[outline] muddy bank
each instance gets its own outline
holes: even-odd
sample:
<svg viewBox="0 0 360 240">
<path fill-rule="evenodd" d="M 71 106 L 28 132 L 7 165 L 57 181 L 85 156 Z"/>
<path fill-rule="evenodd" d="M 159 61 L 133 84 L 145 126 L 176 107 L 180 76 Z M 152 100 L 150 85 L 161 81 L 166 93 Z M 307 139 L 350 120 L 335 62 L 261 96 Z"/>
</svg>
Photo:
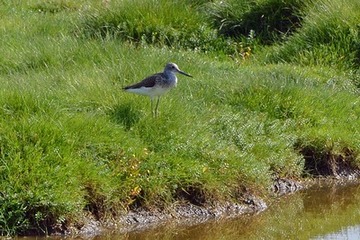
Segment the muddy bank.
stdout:
<svg viewBox="0 0 360 240">
<path fill-rule="evenodd" d="M 62 234 L 74 235 L 91 236 L 98 235 L 105 231 L 114 231 L 120 233 L 154 228 L 164 224 L 172 223 L 182 225 L 192 225 L 201 223 L 213 219 L 230 218 L 245 214 L 255 214 L 266 209 L 267 205 L 266 201 L 259 197 L 249 193 L 242 193 L 240 202 L 229 202 L 201 204 L 195 204 L 188 201 L 180 201 L 173 204 L 165 209 L 148 210 L 141 207 L 130 211 L 119 217 L 112 218 L 105 221 L 98 221 L 90 213 L 85 217 L 83 223 L 80 225 L 68 227 Z M 271 189 L 272 193 L 277 196 L 291 193 L 299 190 L 304 187 L 302 183 L 288 179 L 276 179 Z"/>
<path fill-rule="evenodd" d="M 205 201 L 194 201 L 195 197 L 181 199 L 165 209 L 147 209 L 138 207 L 118 217 L 109 218 L 105 221 L 99 221 L 90 213 L 85 216 L 81 224 L 72 225 L 57 231 L 57 235 L 60 234 L 88 236 L 99 235 L 106 231 L 113 231 L 118 233 L 122 233 L 153 228 L 169 223 L 183 225 L 195 225 L 212 219 L 216 219 L 236 217 L 245 214 L 255 214 L 265 210 L 271 198 L 265 200 L 258 196 L 244 191 L 238 199 L 238 202 L 222 202 L 208 203 Z M 279 178 L 275 179 L 270 189 L 271 194 L 276 198 L 288 194 L 316 185 L 320 186 L 324 183 L 346 184 L 350 182 L 359 181 L 360 177 L 360 169 L 352 166 L 339 158 L 325 164 L 313 165 L 308 158 L 307 161 L 305 172 L 309 173 L 311 168 L 311 174 L 298 181 L 289 179 Z"/>
<path fill-rule="evenodd" d="M 67 233 L 71 235 L 93 235 L 102 234 L 100 232 L 112 230 L 118 232 L 127 232 L 152 228 L 171 222 L 172 223 L 183 225 L 192 225 L 201 223 L 209 220 L 210 219 L 216 219 L 234 217 L 244 214 L 252 214 L 263 211 L 268 207 L 265 201 L 255 196 L 249 196 L 244 202 L 236 203 L 227 202 L 225 203 L 210 204 L 205 206 L 200 206 L 185 202 L 174 203 L 166 209 L 149 210 L 141 208 L 129 211 L 129 212 L 121 216 L 104 222 L 96 221 L 92 216 L 88 216 L 84 223 L 84 225 L 79 228 L 73 227 L 68 229 Z"/>
</svg>

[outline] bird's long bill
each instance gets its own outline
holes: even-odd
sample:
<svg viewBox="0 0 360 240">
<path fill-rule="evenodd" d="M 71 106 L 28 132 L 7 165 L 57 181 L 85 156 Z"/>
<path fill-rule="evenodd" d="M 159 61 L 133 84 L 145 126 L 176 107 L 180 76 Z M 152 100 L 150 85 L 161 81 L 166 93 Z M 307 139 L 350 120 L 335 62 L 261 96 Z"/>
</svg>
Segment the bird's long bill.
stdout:
<svg viewBox="0 0 360 240">
<path fill-rule="evenodd" d="M 192 76 L 191 75 L 184 72 L 180 70 L 178 71 L 181 75 L 182 74 L 189 77 L 194 77 Z"/>
</svg>

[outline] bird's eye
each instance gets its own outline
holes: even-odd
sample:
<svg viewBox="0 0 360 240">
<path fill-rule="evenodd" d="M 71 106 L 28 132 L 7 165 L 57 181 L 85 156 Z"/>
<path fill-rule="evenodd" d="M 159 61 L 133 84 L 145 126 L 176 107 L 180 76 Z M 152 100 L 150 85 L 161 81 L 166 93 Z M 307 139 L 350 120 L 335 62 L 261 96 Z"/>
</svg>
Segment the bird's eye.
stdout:
<svg viewBox="0 0 360 240">
<path fill-rule="evenodd" d="M 172 68 L 175 68 L 175 66 L 172 66 Z"/>
</svg>

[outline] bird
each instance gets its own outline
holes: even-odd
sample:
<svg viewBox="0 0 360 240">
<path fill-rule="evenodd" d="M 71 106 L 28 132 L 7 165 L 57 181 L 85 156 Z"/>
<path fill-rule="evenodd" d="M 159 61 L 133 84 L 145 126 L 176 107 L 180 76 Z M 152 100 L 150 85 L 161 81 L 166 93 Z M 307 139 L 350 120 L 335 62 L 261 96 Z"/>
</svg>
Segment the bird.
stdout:
<svg viewBox="0 0 360 240">
<path fill-rule="evenodd" d="M 171 62 L 166 64 L 163 72 L 157 73 L 147 77 L 141 81 L 137 83 L 125 87 L 122 89 L 128 92 L 142 95 L 149 96 L 151 101 L 151 111 L 153 116 L 157 116 L 158 107 L 161 96 L 177 85 L 177 80 L 176 73 L 179 73 L 188 77 L 192 77 L 191 75 L 179 69 L 178 65 Z M 157 103 L 156 101 L 155 111 L 153 111 L 153 101 L 157 96 Z"/>
</svg>

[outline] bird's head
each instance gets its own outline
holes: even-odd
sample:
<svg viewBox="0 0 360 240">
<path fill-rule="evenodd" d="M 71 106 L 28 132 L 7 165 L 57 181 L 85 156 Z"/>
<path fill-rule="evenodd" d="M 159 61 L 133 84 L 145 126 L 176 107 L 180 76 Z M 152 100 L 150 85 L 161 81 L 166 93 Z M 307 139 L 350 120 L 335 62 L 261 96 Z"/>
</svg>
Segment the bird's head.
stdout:
<svg viewBox="0 0 360 240">
<path fill-rule="evenodd" d="M 191 75 L 185 72 L 184 72 L 178 68 L 180 67 L 176 66 L 178 65 L 174 63 L 168 63 L 165 67 L 165 71 L 169 71 L 175 73 L 179 73 L 189 77 L 193 77 Z"/>
</svg>

